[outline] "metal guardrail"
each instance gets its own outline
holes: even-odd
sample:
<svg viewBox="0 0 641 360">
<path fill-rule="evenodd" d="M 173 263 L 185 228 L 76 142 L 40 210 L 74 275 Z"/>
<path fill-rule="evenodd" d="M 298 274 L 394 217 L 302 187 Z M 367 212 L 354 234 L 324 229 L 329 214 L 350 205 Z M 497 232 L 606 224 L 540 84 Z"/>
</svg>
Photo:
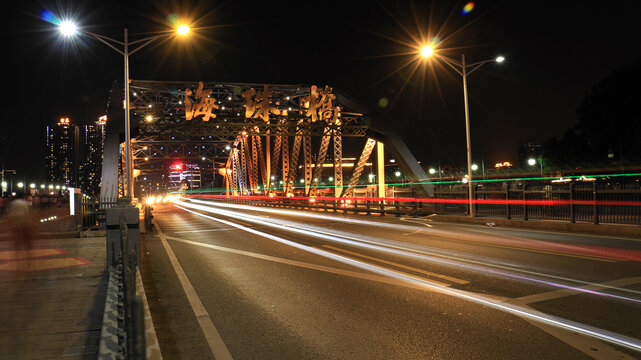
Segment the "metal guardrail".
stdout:
<svg viewBox="0 0 641 360">
<path fill-rule="evenodd" d="M 117 204 L 116 198 L 111 201 L 81 201 L 82 227 L 83 230 L 106 230 L 105 219 L 106 213 L 106 209 L 111 208 Z"/>
<path fill-rule="evenodd" d="M 120 219 L 120 252 L 116 255 L 116 261 L 110 268 L 109 286 L 105 306 L 99 351 L 99 360 L 132 359 L 146 359 L 145 334 L 144 315 L 142 298 L 136 294 L 136 280 L 138 264 L 138 256 L 135 246 L 129 246 L 129 230 L 123 213 Z"/>
<path fill-rule="evenodd" d="M 492 185 L 478 185 L 474 187 L 473 195 L 475 202 L 477 216 L 498 217 L 509 219 L 536 220 L 556 220 L 573 222 L 587 222 L 595 224 L 604 223 L 641 225 L 641 188 L 638 184 L 612 185 L 595 182 L 574 182 L 551 184 L 529 184 L 525 182 L 515 182 Z M 435 199 L 468 199 L 467 188 L 453 187 L 446 189 L 442 187 L 435 190 Z M 465 203 L 434 203 L 434 213 L 467 213 L 469 206 Z"/>
<path fill-rule="evenodd" d="M 473 193 L 477 216 L 529 220 L 554 220 L 574 222 L 625 224 L 641 225 L 641 189 L 638 184 L 612 186 L 606 183 L 600 183 L 594 182 L 575 182 L 555 184 L 528 184 L 524 182 L 517 182 L 476 185 Z M 467 185 L 448 185 L 436 187 L 433 198 L 416 198 L 411 191 L 394 191 L 395 194 L 407 197 L 380 199 L 355 197 L 342 199 L 318 197 L 313 199 L 297 197 L 292 198 L 278 197 L 273 198 L 257 197 L 230 197 L 227 201 L 265 206 L 307 209 L 320 209 L 347 213 L 384 214 L 423 216 L 433 214 L 469 214 L 469 206 Z"/>
</svg>

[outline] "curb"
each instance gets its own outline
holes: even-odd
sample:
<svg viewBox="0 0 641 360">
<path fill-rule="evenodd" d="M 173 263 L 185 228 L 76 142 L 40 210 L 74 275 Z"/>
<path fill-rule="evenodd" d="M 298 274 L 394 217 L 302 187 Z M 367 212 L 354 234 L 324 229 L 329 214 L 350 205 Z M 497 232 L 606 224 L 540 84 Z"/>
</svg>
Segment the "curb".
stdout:
<svg viewBox="0 0 641 360">
<path fill-rule="evenodd" d="M 478 217 L 472 218 L 464 216 L 446 215 L 433 215 L 429 217 L 434 221 L 481 225 L 485 225 L 489 222 L 493 222 L 497 226 L 511 228 L 530 229 L 552 231 L 558 231 L 604 235 L 615 235 L 637 237 L 641 237 L 641 226 L 635 225 L 624 225 L 598 224 L 561 222 L 542 220 L 534 220 L 530 221 L 520 220 L 512 220 L 497 218 L 492 218 Z"/>
<path fill-rule="evenodd" d="M 155 330 L 143 284 L 139 268 L 137 269 L 136 278 L 136 293 L 142 298 L 143 304 L 143 311 L 145 330 L 146 360 L 161 360 L 163 359 Z"/>
</svg>

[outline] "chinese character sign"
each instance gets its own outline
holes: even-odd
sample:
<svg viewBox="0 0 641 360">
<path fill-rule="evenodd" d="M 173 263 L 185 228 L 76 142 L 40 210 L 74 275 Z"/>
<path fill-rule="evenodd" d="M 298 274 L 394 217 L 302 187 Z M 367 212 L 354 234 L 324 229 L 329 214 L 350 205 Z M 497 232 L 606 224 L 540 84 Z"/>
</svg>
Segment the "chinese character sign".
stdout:
<svg viewBox="0 0 641 360">
<path fill-rule="evenodd" d="M 273 93 L 268 90 L 268 86 L 266 84 L 263 91 L 256 91 L 255 89 L 251 88 L 242 93 L 242 97 L 246 100 L 243 106 L 245 107 L 245 118 L 261 118 L 263 121 L 268 122 L 270 112 L 279 115 L 280 111 L 276 108 L 272 106 L 272 99 Z"/>
<path fill-rule="evenodd" d="M 311 121 L 314 122 L 321 120 L 329 120 L 333 118 L 334 114 L 337 110 L 333 106 L 332 101 L 337 97 L 332 93 L 332 88 L 326 85 L 325 89 L 319 91 L 316 86 L 312 86 L 309 96 L 302 98 L 302 105 L 306 110 L 305 116 L 311 117 Z"/>
<path fill-rule="evenodd" d="M 219 105 L 215 104 L 216 99 L 209 96 L 213 91 L 210 89 L 203 90 L 203 83 L 201 80 L 194 95 L 195 102 L 191 101 L 192 89 L 185 89 L 185 96 L 184 100 L 185 104 L 185 119 L 190 120 L 202 115 L 202 120 L 207 122 L 211 118 L 216 118 L 216 115 L 212 113 L 214 109 L 218 109 Z"/>
</svg>

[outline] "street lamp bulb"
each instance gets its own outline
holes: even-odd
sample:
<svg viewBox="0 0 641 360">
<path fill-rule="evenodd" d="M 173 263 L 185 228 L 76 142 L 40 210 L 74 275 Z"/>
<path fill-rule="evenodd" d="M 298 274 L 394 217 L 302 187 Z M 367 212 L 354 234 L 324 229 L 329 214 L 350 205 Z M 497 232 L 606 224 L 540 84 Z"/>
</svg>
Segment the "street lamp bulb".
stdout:
<svg viewBox="0 0 641 360">
<path fill-rule="evenodd" d="M 75 35 L 77 31 L 77 27 L 74 23 L 67 20 L 60 22 L 59 28 L 60 32 L 64 35 L 66 36 L 70 36 Z"/>
<path fill-rule="evenodd" d="M 400 177 L 401 176 L 401 172 L 400 171 L 396 171 L 395 174 L 396 177 Z"/>
<path fill-rule="evenodd" d="M 471 167 L 472 170 L 474 171 L 478 170 L 478 165 L 476 164 L 472 164 Z"/>
<path fill-rule="evenodd" d="M 23 188 L 24 187 L 24 183 L 22 182 L 20 182 L 17 184 L 19 188 Z"/>
<path fill-rule="evenodd" d="M 177 33 L 180 35 L 186 35 L 190 30 L 189 26 L 185 25 L 182 25 L 177 28 Z"/>
<path fill-rule="evenodd" d="M 433 174 L 437 171 L 433 168 L 430 168 L 429 170 L 429 174 Z"/>
<path fill-rule="evenodd" d="M 153 116 L 151 115 L 147 115 L 145 118 L 146 121 L 149 122 L 153 121 Z"/>
<path fill-rule="evenodd" d="M 496 62 L 501 63 L 504 61 L 505 61 L 505 57 L 502 56 L 498 56 L 495 60 Z"/>
<path fill-rule="evenodd" d="M 532 158 L 528 159 L 528 163 L 531 167 L 532 166 L 536 164 L 536 159 Z"/>
<path fill-rule="evenodd" d="M 433 53 L 433 48 L 430 46 L 424 46 L 421 50 L 421 56 L 425 58 L 426 58 L 430 57 Z"/>
</svg>

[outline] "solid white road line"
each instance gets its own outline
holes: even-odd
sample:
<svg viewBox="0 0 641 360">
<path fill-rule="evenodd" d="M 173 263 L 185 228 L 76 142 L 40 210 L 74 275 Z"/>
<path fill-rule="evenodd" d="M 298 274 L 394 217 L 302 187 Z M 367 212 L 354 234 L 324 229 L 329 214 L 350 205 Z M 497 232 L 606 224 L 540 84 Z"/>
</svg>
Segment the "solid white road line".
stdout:
<svg viewBox="0 0 641 360">
<path fill-rule="evenodd" d="M 208 344 L 212 353 L 216 360 L 230 360 L 232 357 L 212 321 L 209 315 L 188 278 L 178 260 L 172 249 L 169 245 L 164 234 L 154 219 L 153 221 L 156 229 L 161 240 L 161 242 L 169 258 L 173 268 L 181 284 Z"/>
</svg>

